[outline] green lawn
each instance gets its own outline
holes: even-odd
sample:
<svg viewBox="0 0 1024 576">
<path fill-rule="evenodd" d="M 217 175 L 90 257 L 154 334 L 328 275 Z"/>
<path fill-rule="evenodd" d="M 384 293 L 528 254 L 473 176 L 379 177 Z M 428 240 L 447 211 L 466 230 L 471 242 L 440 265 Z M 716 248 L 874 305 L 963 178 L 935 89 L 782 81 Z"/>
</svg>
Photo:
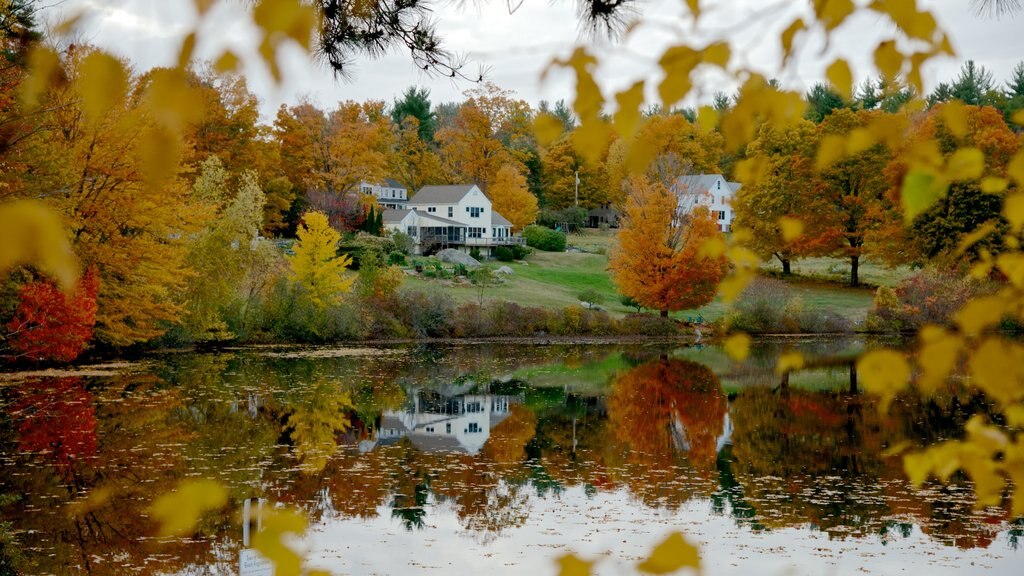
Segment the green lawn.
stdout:
<svg viewBox="0 0 1024 576">
<path fill-rule="evenodd" d="M 850 259 L 827 257 L 804 258 L 793 262 L 790 269 L 793 274 L 841 284 L 849 282 L 850 270 Z M 893 287 L 913 272 L 907 266 L 890 267 L 878 262 L 862 259 L 859 266 L 859 281 L 868 285 Z M 782 266 L 776 258 L 762 265 L 762 269 L 781 272 Z"/>
<path fill-rule="evenodd" d="M 567 245 L 586 251 L 561 253 L 535 252 L 524 262 L 507 263 L 491 262 L 490 266 L 508 265 L 515 273 L 504 283 L 485 288 L 484 300 L 506 300 L 525 306 L 560 308 L 579 305 L 578 295 L 586 290 L 593 289 L 604 298 L 600 306 L 614 315 L 622 315 L 636 311 L 624 306 L 607 270 L 608 262 L 607 251 L 615 244 L 615 231 L 586 230 L 569 236 Z M 873 302 L 874 290 L 867 288 L 850 288 L 843 285 L 842 274 L 848 274 L 848 263 L 837 259 L 815 258 L 795 262 L 794 271 L 817 277 L 826 277 L 830 267 L 841 270 L 834 281 L 798 278 L 788 283 L 807 309 L 835 311 L 856 322 L 862 321 Z M 448 293 L 459 303 L 478 301 L 479 292 L 471 284 L 412 277 L 405 282 L 407 287 Z M 868 262 L 862 268 L 862 278 L 868 283 L 891 286 L 908 273 L 905 269 L 890 270 Z M 719 320 L 725 310 L 725 305 L 717 300 L 697 310 L 676 312 L 672 316 L 684 319 L 701 315 L 707 321 Z"/>
</svg>

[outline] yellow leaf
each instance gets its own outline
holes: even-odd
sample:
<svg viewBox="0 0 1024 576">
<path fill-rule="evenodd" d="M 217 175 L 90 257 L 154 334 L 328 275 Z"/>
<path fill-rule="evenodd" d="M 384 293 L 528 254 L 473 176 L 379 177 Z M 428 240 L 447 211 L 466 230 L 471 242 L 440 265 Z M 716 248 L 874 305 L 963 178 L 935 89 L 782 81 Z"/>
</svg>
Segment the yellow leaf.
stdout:
<svg viewBox="0 0 1024 576">
<path fill-rule="evenodd" d="M 735 272 L 719 283 L 719 292 L 724 302 L 729 303 L 733 302 L 746 288 L 757 275 L 745 272 Z"/>
<path fill-rule="evenodd" d="M 883 76 L 890 79 L 896 78 L 899 74 L 902 68 L 903 62 L 903 56 L 896 47 L 895 41 L 889 40 L 879 44 L 875 51 L 874 55 L 875 65 Z"/>
<path fill-rule="evenodd" d="M 290 537 L 301 536 L 307 528 L 307 520 L 304 514 L 290 509 L 273 509 L 263 515 L 263 529 L 252 537 L 253 548 L 274 564 L 274 576 L 297 576 L 301 575 L 302 557 L 287 544 Z"/>
<path fill-rule="evenodd" d="M 842 59 L 837 59 L 826 69 L 826 76 L 833 87 L 843 98 L 848 100 L 852 98 L 852 81 L 853 83 L 852 73 L 848 63 Z"/>
<path fill-rule="evenodd" d="M 98 51 L 91 51 L 81 64 L 81 76 L 77 84 L 82 97 L 83 110 L 87 118 L 94 122 L 99 120 L 116 104 L 122 100 L 128 88 L 128 73 L 120 61 L 108 54 Z"/>
<path fill-rule="evenodd" d="M 904 469 L 908 479 L 914 487 L 920 487 L 927 479 L 932 467 L 932 460 L 927 452 L 908 454 L 904 456 Z"/>
<path fill-rule="evenodd" d="M 984 154 L 980 149 L 972 147 L 957 149 L 950 158 L 947 165 L 946 176 L 951 180 L 975 180 L 981 177 L 984 170 Z"/>
<path fill-rule="evenodd" d="M 930 208 L 933 204 L 946 195 L 948 188 L 948 181 L 926 169 L 913 169 L 905 175 L 901 191 L 901 197 L 905 223 L 910 224 L 916 217 Z"/>
<path fill-rule="evenodd" d="M 775 373 L 780 375 L 788 373 L 793 371 L 802 369 L 805 365 L 805 360 L 802 354 L 796 351 L 791 351 L 789 352 L 785 352 L 778 357 L 775 368 Z"/>
<path fill-rule="evenodd" d="M 986 177 L 981 180 L 980 187 L 983 192 L 991 194 L 999 193 L 1005 190 L 1009 184 L 1008 179 L 997 177 Z"/>
<path fill-rule="evenodd" d="M 718 258 L 725 254 L 727 247 L 725 239 L 719 235 L 705 240 L 698 251 L 698 256 L 707 259 L 707 258 L 714 259 Z"/>
<path fill-rule="evenodd" d="M 697 124 L 702 133 L 710 133 L 717 127 L 720 116 L 720 113 L 714 108 L 710 106 L 702 106 L 698 108 L 697 115 Z"/>
<path fill-rule="evenodd" d="M 919 333 L 921 344 L 918 357 L 918 362 L 922 372 L 918 382 L 919 388 L 926 394 L 932 394 L 945 382 L 959 360 L 960 354 L 963 347 L 963 341 L 961 337 L 938 326 L 929 325 L 921 329 Z"/>
<path fill-rule="evenodd" d="M 226 50 L 215 62 L 215 70 L 221 73 L 227 73 L 237 71 L 240 61 L 239 57 L 230 50 Z"/>
<path fill-rule="evenodd" d="M 572 554 L 568 554 L 559 557 L 556 561 L 559 566 L 559 576 L 589 576 L 591 572 L 594 563 L 582 560 Z"/>
<path fill-rule="evenodd" d="M 66 292 L 72 289 L 78 276 L 77 262 L 58 214 L 42 203 L 34 200 L 18 200 L 12 202 L 0 203 L 0 252 L 0 274 L 4 274 L 15 266 L 30 265 L 56 280 Z"/>
<path fill-rule="evenodd" d="M 198 91 L 193 88 L 184 72 L 179 69 L 158 69 L 152 72 L 150 84 L 146 93 L 150 109 L 157 120 L 165 126 L 173 130 L 180 130 L 186 125 L 194 123 L 202 119 L 204 112 L 203 100 Z"/>
<path fill-rule="evenodd" d="M 1007 176 L 1016 181 L 1019 187 L 1024 188 L 1024 150 L 1022 150 L 1017 152 L 1010 162 L 1007 167 Z"/>
<path fill-rule="evenodd" d="M 968 128 L 968 120 L 966 108 L 960 100 L 952 100 L 943 104 L 940 109 L 940 115 L 946 126 L 955 137 L 962 138 L 967 134 Z"/>
<path fill-rule="evenodd" d="M 196 42 L 196 33 L 191 31 L 185 38 L 179 52 L 178 61 L 178 67 L 183 69 L 187 68 L 192 58 Z"/>
<path fill-rule="evenodd" d="M 1011 427 L 1020 428 L 1024 428 L 1024 405 L 1014 404 L 1007 407 L 1004 411 L 1004 416 L 1005 414 L 1007 424 Z"/>
<path fill-rule="evenodd" d="M 200 15 L 204 14 L 217 0 L 193 0 L 193 3 L 197 11 Z"/>
<path fill-rule="evenodd" d="M 68 504 L 67 509 L 68 516 L 74 518 L 83 518 L 84 516 L 101 508 L 107 504 L 113 494 L 113 490 L 108 487 L 99 487 L 91 490 L 86 498 L 81 500 L 77 500 Z"/>
<path fill-rule="evenodd" d="M 618 108 L 613 117 L 614 126 L 619 135 L 627 139 L 632 137 L 641 119 L 641 112 L 640 108 L 644 100 L 644 81 L 639 81 L 625 91 L 616 94 L 616 100 Z"/>
<path fill-rule="evenodd" d="M 986 329 L 998 324 L 1006 313 L 1007 304 L 1003 296 L 997 294 L 992 296 L 978 297 L 969 300 L 955 315 L 955 320 L 965 334 L 969 336 L 976 336 Z"/>
<path fill-rule="evenodd" d="M 896 443 L 890 446 L 880 454 L 884 457 L 889 457 L 898 455 L 902 453 L 908 449 L 911 445 L 913 444 L 909 441 L 904 440 Z"/>
<path fill-rule="evenodd" d="M 704 48 L 702 55 L 702 59 L 704 63 L 715 65 L 723 69 L 727 67 L 731 54 L 730 45 L 726 42 L 715 42 Z"/>
<path fill-rule="evenodd" d="M 746 359 L 749 354 L 752 339 L 748 334 L 742 333 L 737 333 L 728 337 L 724 343 L 724 348 L 729 357 L 736 361 L 742 361 Z"/>
<path fill-rule="evenodd" d="M 679 570 L 685 567 L 689 567 L 699 571 L 701 567 L 699 550 L 691 544 L 678 532 L 673 532 L 662 542 L 656 546 L 649 557 L 637 566 L 639 571 L 651 574 L 668 574 Z"/>
<path fill-rule="evenodd" d="M 818 18 L 824 25 L 827 31 L 831 31 L 843 23 L 848 16 L 855 10 L 855 6 L 852 0 L 815 0 L 814 4 Z"/>
<path fill-rule="evenodd" d="M 1016 252 L 1006 252 L 996 256 L 996 265 L 1013 285 L 1019 288 L 1024 287 L 1024 253 Z M 1010 240 L 1014 240 L 1011 236 Z"/>
<path fill-rule="evenodd" d="M 857 362 L 857 374 L 866 391 L 880 397 L 880 409 L 885 412 L 892 400 L 898 393 L 906 388 L 909 383 L 911 375 L 910 367 L 903 355 L 893 350 L 875 350 L 862 355 Z"/>
<path fill-rule="evenodd" d="M 690 12 L 694 15 L 695 19 L 699 17 L 700 13 L 700 0 L 685 0 Z"/>
<path fill-rule="evenodd" d="M 546 147 L 552 145 L 561 135 L 564 129 L 563 123 L 556 117 L 549 113 L 539 113 L 534 120 L 534 131 L 539 144 Z"/>
<path fill-rule="evenodd" d="M 51 49 L 39 43 L 30 52 L 28 58 L 28 75 L 21 84 L 22 98 L 23 102 L 30 107 L 36 107 L 40 97 L 47 89 L 60 84 L 63 79 L 63 72 L 58 54 Z"/>
<path fill-rule="evenodd" d="M 1010 440 L 1007 437 L 1002 431 L 995 427 L 986 424 L 984 415 L 976 414 L 969 419 L 964 428 L 968 435 L 969 442 L 979 448 L 987 454 L 992 455 L 1005 449 Z"/>
<path fill-rule="evenodd" d="M 780 37 L 783 49 L 783 64 L 789 58 L 792 52 L 794 38 L 797 33 L 806 28 L 806 25 L 803 19 L 798 18 L 791 23 L 782 33 Z"/>
<path fill-rule="evenodd" d="M 846 154 L 852 156 L 860 153 L 872 147 L 875 143 L 875 136 L 868 128 L 854 128 L 848 135 L 846 146 Z"/>
<path fill-rule="evenodd" d="M 659 60 L 659 65 L 664 73 L 664 77 L 658 88 L 660 98 L 665 107 L 669 108 L 688 94 L 692 86 L 690 75 L 692 71 L 700 62 L 700 54 L 688 47 L 679 45 L 668 48 Z"/>
<path fill-rule="evenodd" d="M 1024 225 L 1024 193 L 1015 193 L 1005 198 L 1004 202 L 1003 213 L 1009 223 L 1014 233 L 1018 233 Z"/>
<path fill-rule="evenodd" d="M 144 168 L 144 174 L 147 184 L 152 188 L 159 187 L 174 175 L 179 166 L 183 145 L 179 134 L 166 127 L 155 127 L 144 132 L 140 140 L 139 154 Z"/>
<path fill-rule="evenodd" d="M 975 508 L 980 508 L 988 506 L 998 506 L 1002 500 L 1002 494 L 1005 483 L 1004 477 L 998 472 L 995 464 L 992 459 L 980 454 L 966 453 L 961 456 L 961 465 L 973 482 L 976 501 Z"/>
<path fill-rule="evenodd" d="M 1020 126 L 1024 126 L 1024 109 L 1014 112 L 1011 118 L 1012 122 Z"/>
<path fill-rule="evenodd" d="M 1008 405 L 1024 397 L 1024 351 L 1019 344 L 996 337 L 989 337 L 973 352 L 968 361 L 968 366 L 975 385 L 989 396 L 1004 405 Z"/>
<path fill-rule="evenodd" d="M 844 156 L 846 148 L 846 139 L 841 135 L 827 135 L 821 139 L 818 147 L 815 166 L 817 170 L 820 171 L 827 169 Z"/>
<path fill-rule="evenodd" d="M 986 222 L 970 233 L 963 237 L 955 253 L 958 258 L 975 244 L 988 236 L 997 230 L 997 225 L 993 222 Z"/>
<path fill-rule="evenodd" d="M 53 30 L 53 33 L 58 36 L 63 36 L 69 34 L 78 26 L 85 14 L 84 8 L 76 11 L 76 12 L 61 20 Z"/>
<path fill-rule="evenodd" d="M 593 119 L 583 123 L 571 133 L 575 150 L 590 164 L 595 165 L 600 162 L 601 156 L 607 146 L 610 131 L 610 127 L 601 119 Z"/>
<path fill-rule="evenodd" d="M 186 535 L 194 531 L 202 515 L 207 512 L 221 508 L 227 503 L 227 492 L 221 484 L 214 480 L 183 480 L 174 491 L 160 497 L 151 505 L 150 512 L 160 524 L 159 535 L 163 537 Z"/>
<path fill-rule="evenodd" d="M 778 221 L 781 231 L 782 238 L 784 242 L 789 243 L 797 239 L 803 234 L 804 226 L 803 222 L 795 218 L 787 216 L 782 216 Z"/>
</svg>

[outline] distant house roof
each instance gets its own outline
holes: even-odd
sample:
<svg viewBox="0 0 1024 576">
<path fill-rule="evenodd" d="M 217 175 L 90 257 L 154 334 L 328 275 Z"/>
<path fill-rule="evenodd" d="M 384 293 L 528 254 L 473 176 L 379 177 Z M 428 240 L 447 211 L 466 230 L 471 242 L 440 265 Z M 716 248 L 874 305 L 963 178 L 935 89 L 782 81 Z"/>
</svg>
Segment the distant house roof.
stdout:
<svg viewBox="0 0 1024 576">
<path fill-rule="evenodd" d="M 724 180 L 724 177 L 720 174 L 696 174 L 694 175 L 686 175 L 682 176 L 678 179 L 678 183 L 684 185 L 693 192 L 703 192 L 711 190 L 720 178 Z M 730 193 L 735 193 L 741 185 L 737 183 L 725 181 Z"/>
<path fill-rule="evenodd" d="M 398 223 L 405 219 L 412 211 L 411 209 L 385 209 L 382 214 L 382 221 L 385 223 Z"/>
<path fill-rule="evenodd" d="M 405 189 L 405 186 L 396 180 L 391 178 L 384 178 L 384 182 L 388 187 Z"/>
<path fill-rule="evenodd" d="M 444 218 L 421 210 L 416 212 L 418 218 L 421 219 L 431 220 L 445 226 L 451 226 L 464 228 L 468 225 L 450 219 Z"/>
<path fill-rule="evenodd" d="M 512 226 L 512 223 L 497 212 L 492 210 L 491 215 L 492 213 L 491 222 L 492 226 Z"/>
<path fill-rule="evenodd" d="M 472 190 L 476 186 L 471 184 L 465 184 L 463 185 L 425 186 L 418 191 L 409 201 L 410 204 L 456 204 Z"/>
<path fill-rule="evenodd" d="M 413 433 L 408 435 L 408 437 L 414 446 L 420 450 L 426 452 L 460 452 L 469 453 L 468 449 L 460 443 L 458 439 L 452 436 Z"/>
</svg>

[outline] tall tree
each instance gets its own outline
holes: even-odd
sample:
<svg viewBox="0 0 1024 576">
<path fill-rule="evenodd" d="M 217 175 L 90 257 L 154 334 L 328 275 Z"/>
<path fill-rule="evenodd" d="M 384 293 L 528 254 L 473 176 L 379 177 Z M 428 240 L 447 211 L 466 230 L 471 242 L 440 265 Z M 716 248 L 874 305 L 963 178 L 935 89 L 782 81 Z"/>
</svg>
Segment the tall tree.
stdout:
<svg viewBox="0 0 1024 576">
<path fill-rule="evenodd" d="M 536 220 L 538 209 L 537 198 L 529 191 L 526 179 L 517 169 L 514 165 L 506 164 L 499 169 L 487 194 L 492 201 L 494 210 L 509 220 L 512 224 L 513 231 L 519 231 Z"/>
<path fill-rule="evenodd" d="M 850 107 L 850 103 L 846 102 L 839 94 L 828 85 L 820 83 L 815 83 L 805 96 L 808 106 L 805 116 L 807 119 L 815 123 L 821 123 L 823 119 L 836 110 Z"/>
<path fill-rule="evenodd" d="M 443 171 L 440 158 L 430 145 L 420 137 L 419 122 L 415 117 L 407 116 L 403 121 L 398 133 L 394 152 L 390 156 L 390 174 L 407 188 L 410 195 L 415 194 L 422 187 L 431 184 L 448 183 L 447 177 Z"/>
<path fill-rule="evenodd" d="M 859 286 L 859 266 L 861 258 L 877 247 L 869 242 L 871 235 L 881 228 L 892 211 L 886 191 L 888 187 L 883 171 L 891 155 L 883 144 L 876 144 L 863 151 L 844 158 L 822 171 L 817 192 L 829 204 L 830 209 L 815 215 L 820 219 L 826 234 L 837 235 L 843 240 L 836 252 L 849 258 L 851 264 L 850 285 Z M 848 133 L 857 128 L 865 127 L 882 113 L 866 111 L 855 112 L 847 109 L 839 109 L 830 114 L 818 127 L 819 137 Z"/>
<path fill-rule="evenodd" d="M 429 90 L 425 88 L 408 87 L 404 93 L 402 99 L 396 99 L 391 111 L 391 119 L 396 127 L 403 127 L 407 118 L 411 116 L 416 119 L 418 136 L 422 142 L 429 143 L 433 142 L 434 134 L 437 128 L 437 116 L 431 109 L 431 103 L 429 99 Z"/>
<path fill-rule="evenodd" d="M 573 206 L 578 202 L 580 206 L 587 208 L 597 208 L 609 201 L 608 186 L 608 171 L 604 162 L 589 163 L 575 150 L 571 138 L 567 136 L 560 139 L 543 152 L 542 163 L 545 207 L 558 210 Z M 576 179 L 578 174 L 579 180 L 578 189 Z"/>
<path fill-rule="evenodd" d="M 763 172 L 756 182 L 742 187 L 733 200 L 732 206 L 735 211 L 734 229 L 751 231 L 750 247 L 764 259 L 777 258 L 782 266 L 784 275 L 791 273 L 791 262 L 800 257 L 827 253 L 833 250 L 839 238 L 836 229 L 824 227 L 825 221 L 818 215 L 831 209 L 826 198 L 818 193 L 817 175 L 814 169 L 814 153 L 818 145 L 817 128 L 808 120 L 789 128 L 774 128 L 766 124 L 760 128 L 757 137 L 747 148 L 747 157 L 763 163 Z M 784 217 L 799 221 L 803 227 L 803 233 L 796 239 L 784 238 L 779 222 Z"/>
<path fill-rule="evenodd" d="M 973 105 L 983 105 L 991 103 L 991 93 L 995 87 L 992 73 L 982 66 L 977 65 L 973 60 L 969 60 L 962 65 L 959 76 L 951 85 L 951 97 L 961 100 L 964 104 Z"/>
<path fill-rule="evenodd" d="M 437 133 L 436 138 L 440 145 L 440 155 L 450 180 L 478 185 L 485 192 L 499 169 L 506 164 L 518 162 L 497 137 L 491 115 L 485 110 L 471 103 L 467 103 L 460 108 L 451 126 L 444 126 Z"/>
<path fill-rule="evenodd" d="M 718 283 L 726 273 L 727 263 L 724 257 L 704 258 L 699 253 L 705 242 L 721 234 L 706 208 L 699 207 L 691 213 L 682 213 L 677 196 L 669 191 L 660 183 L 636 176 L 631 178 L 624 216 L 619 235 L 619 244 L 611 255 L 609 266 L 613 279 L 620 292 L 647 308 L 659 310 L 664 318 L 671 311 L 697 308 L 710 302 L 716 294 Z"/>
</svg>

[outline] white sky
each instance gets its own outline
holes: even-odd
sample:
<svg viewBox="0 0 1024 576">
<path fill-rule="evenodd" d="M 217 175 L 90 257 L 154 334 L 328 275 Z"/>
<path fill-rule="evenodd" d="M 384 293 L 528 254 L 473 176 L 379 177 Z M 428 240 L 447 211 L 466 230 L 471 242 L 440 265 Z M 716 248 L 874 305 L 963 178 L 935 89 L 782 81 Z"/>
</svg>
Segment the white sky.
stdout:
<svg viewBox="0 0 1024 576">
<path fill-rule="evenodd" d="M 790 87 L 804 90 L 822 78 L 826 60 L 821 55 L 821 38 L 809 38 L 801 48 L 798 67 L 778 72 L 778 33 L 796 12 L 807 10 L 809 2 L 789 0 L 705 0 L 706 13 L 697 31 L 683 18 L 683 0 L 640 0 L 645 24 L 621 45 L 596 47 L 605 56 L 598 77 L 605 89 L 623 88 L 640 79 L 650 79 L 648 97 L 653 103 L 658 75 L 654 62 L 673 39 L 727 37 L 737 46 L 732 65 L 750 65 Z M 571 78 L 558 72 L 541 83 L 541 73 L 554 57 L 567 54 L 581 41 L 593 43 L 579 36 L 573 0 L 526 0 L 511 16 L 505 0 L 466 1 L 461 9 L 451 0 L 437 0 L 435 13 L 443 39 L 451 51 L 466 55 L 473 64 L 466 69 L 472 73 L 481 65 L 489 70 L 487 78 L 535 105 L 541 100 L 572 99 Z M 378 60 L 359 59 L 352 80 L 335 80 L 330 70 L 294 49 L 286 56 L 284 84 L 276 87 L 260 66 L 245 70 L 252 90 L 260 97 L 264 120 L 270 120 L 281 103 L 294 103 L 305 95 L 326 108 L 343 99 L 392 101 L 409 85 L 429 87 L 433 103 L 460 100 L 469 83 L 429 77 L 414 67 L 406 53 L 396 52 Z M 87 17 L 83 22 L 81 38 L 129 59 L 141 70 L 174 63 L 181 39 L 195 18 L 191 0 L 64 0 L 45 12 L 53 20 L 85 8 Z M 997 83 L 1005 81 L 1016 63 L 1024 59 L 1024 12 L 997 20 L 973 15 L 968 0 L 920 0 L 935 10 L 941 23 L 950 33 L 959 58 L 943 60 L 925 71 L 927 87 L 954 78 L 962 60 L 973 59 L 994 73 Z M 254 33 L 241 15 L 248 0 L 221 0 L 206 24 L 197 53 L 209 59 L 227 45 L 239 50 L 255 45 Z M 858 80 L 873 74 L 869 53 L 887 26 L 884 20 L 868 17 L 850 20 L 826 56 L 839 52 L 849 59 Z M 710 76 L 697 99 L 706 103 L 717 90 L 733 91 L 734 85 Z"/>
</svg>

